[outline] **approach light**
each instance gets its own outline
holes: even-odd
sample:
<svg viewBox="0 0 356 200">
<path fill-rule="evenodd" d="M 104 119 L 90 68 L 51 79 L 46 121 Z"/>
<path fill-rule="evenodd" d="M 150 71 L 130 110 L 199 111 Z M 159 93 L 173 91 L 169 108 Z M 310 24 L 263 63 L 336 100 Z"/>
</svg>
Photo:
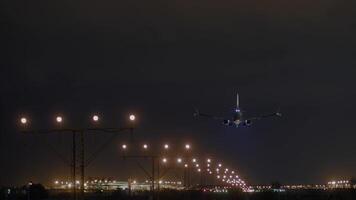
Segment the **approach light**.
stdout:
<svg viewBox="0 0 356 200">
<path fill-rule="evenodd" d="M 188 150 L 192 147 L 188 144 L 185 144 L 185 149 Z"/>
<path fill-rule="evenodd" d="M 99 116 L 97 115 L 93 115 L 92 118 L 93 121 L 95 122 L 99 121 Z"/>
<path fill-rule="evenodd" d="M 169 149 L 169 145 L 168 144 L 164 144 L 164 149 Z"/>
<path fill-rule="evenodd" d="M 188 164 L 185 164 L 184 167 L 187 168 L 188 168 Z"/>
<path fill-rule="evenodd" d="M 177 162 L 180 163 L 182 162 L 182 159 L 181 158 L 177 158 Z"/>
<path fill-rule="evenodd" d="M 20 119 L 21 124 L 25 125 L 25 123 L 26 125 L 28 121 L 27 118 L 23 117 Z"/>
<path fill-rule="evenodd" d="M 209 164 L 211 161 L 211 159 L 208 158 L 207 161 Z"/>
<path fill-rule="evenodd" d="M 222 167 L 222 164 L 220 163 L 217 165 L 220 167 Z"/>
<path fill-rule="evenodd" d="M 133 121 L 136 119 L 135 115 L 131 114 L 129 117 L 130 120 Z"/>
<path fill-rule="evenodd" d="M 122 147 L 122 149 L 125 149 L 123 150 L 127 149 L 127 145 L 125 144 L 123 144 Z"/>
<path fill-rule="evenodd" d="M 57 116 L 56 119 L 57 123 L 62 123 L 63 119 L 61 116 Z"/>
<path fill-rule="evenodd" d="M 163 158 L 162 161 L 163 163 L 167 163 L 167 159 L 165 158 Z"/>
<path fill-rule="evenodd" d="M 146 145 L 145 143 L 143 146 L 144 149 L 147 149 L 148 147 L 147 143 Z"/>
<path fill-rule="evenodd" d="M 193 157 L 192 162 L 195 163 L 196 161 L 195 157 L 194 159 Z"/>
<path fill-rule="evenodd" d="M 199 168 L 196 170 L 199 172 L 201 172 L 201 169 Z"/>
</svg>

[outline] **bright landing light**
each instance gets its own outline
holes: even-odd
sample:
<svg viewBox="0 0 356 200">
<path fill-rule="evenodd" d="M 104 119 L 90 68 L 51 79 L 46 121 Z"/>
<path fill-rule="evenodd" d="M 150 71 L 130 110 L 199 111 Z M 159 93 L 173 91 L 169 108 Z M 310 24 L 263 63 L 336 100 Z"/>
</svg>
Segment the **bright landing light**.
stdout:
<svg viewBox="0 0 356 200">
<path fill-rule="evenodd" d="M 20 120 L 20 121 L 22 124 L 26 124 L 27 123 L 27 119 L 24 117 L 23 116 Z"/>
<path fill-rule="evenodd" d="M 129 117 L 130 120 L 133 121 L 134 121 L 136 117 L 134 116 L 136 115 L 131 114 Z"/>
<path fill-rule="evenodd" d="M 60 123 L 64 120 L 63 119 L 61 116 L 57 116 L 56 119 L 57 122 Z"/>
<path fill-rule="evenodd" d="M 96 122 L 99 120 L 99 116 L 98 115 L 94 115 L 92 118 L 93 121 Z"/>
</svg>

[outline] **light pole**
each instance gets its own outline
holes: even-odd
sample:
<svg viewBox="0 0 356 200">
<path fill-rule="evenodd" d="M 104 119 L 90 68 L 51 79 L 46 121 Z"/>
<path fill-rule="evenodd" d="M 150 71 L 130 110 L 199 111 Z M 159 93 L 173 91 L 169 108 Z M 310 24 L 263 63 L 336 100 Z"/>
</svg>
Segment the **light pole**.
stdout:
<svg viewBox="0 0 356 200">
<path fill-rule="evenodd" d="M 73 199 L 78 200 L 77 191 L 77 182 L 76 178 L 77 174 L 77 153 L 78 149 L 76 136 L 79 134 L 80 136 L 79 154 L 80 154 L 79 158 L 80 162 L 79 165 L 81 177 L 80 178 L 80 195 L 82 199 L 84 199 L 85 167 L 89 165 L 95 158 L 99 154 L 101 150 L 107 146 L 110 141 L 116 137 L 119 132 L 130 130 L 131 137 L 133 133 L 133 126 L 126 128 L 99 128 L 95 127 L 79 128 L 63 128 L 64 121 L 64 117 L 60 115 L 55 117 L 55 121 L 58 127 L 53 129 L 40 129 L 32 130 L 28 129 L 29 119 L 25 117 L 20 117 L 20 123 L 22 128 L 21 133 L 43 134 L 66 133 L 72 133 L 72 145 L 71 154 L 72 160 L 70 166 L 71 166 L 72 184 L 73 195 Z M 95 132 L 114 133 L 113 137 L 110 137 L 108 141 L 100 147 L 98 151 L 94 152 L 91 157 L 87 160 L 85 160 L 85 146 L 84 136 L 85 132 Z M 93 115 L 92 119 L 94 123 L 97 123 L 99 119 L 99 115 Z M 135 116 L 131 114 L 129 118 L 131 121 L 135 120 Z"/>
</svg>

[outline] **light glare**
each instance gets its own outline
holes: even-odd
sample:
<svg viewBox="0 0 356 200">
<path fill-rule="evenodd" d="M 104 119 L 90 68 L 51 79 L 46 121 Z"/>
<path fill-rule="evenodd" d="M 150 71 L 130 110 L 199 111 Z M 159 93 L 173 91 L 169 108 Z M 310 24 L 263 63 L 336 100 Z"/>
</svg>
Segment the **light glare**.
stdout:
<svg viewBox="0 0 356 200">
<path fill-rule="evenodd" d="M 92 119 L 95 123 L 96 122 L 99 120 L 99 116 L 97 115 L 93 115 Z"/>
<path fill-rule="evenodd" d="M 63 119 L 61 116 L 57 116 L 56 119 L 57 122 L 60 123 L 64 120 Z"/>
<path fill-rule="evenodd" d="M 24 117 L 23 116 L 20 120 L 21 123 L 23 124 L 27 124 L 27 119 Z"/>
<path fill-rule="evenodd" d="M 133 121 L 134 121 L 136 117 L 134 116 L 136 115 L 131 114 L 129 117 L 130 120 Z"/>
</svg>

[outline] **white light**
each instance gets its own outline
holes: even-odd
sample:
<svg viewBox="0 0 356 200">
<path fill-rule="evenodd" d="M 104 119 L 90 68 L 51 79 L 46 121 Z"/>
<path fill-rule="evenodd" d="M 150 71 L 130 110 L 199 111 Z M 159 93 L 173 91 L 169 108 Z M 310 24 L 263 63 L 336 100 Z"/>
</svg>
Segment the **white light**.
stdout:
<svg viewBox="0 0 356 200">
<path fill-rule="evenodd" d="M 122 147 L 122 149 L 127 149 L 127 145 L 125 144 L 123 144 Z"/>
<path fill-rule="evenodd" d="M 199 164 L 197 164 L 194 166 L 199 167 Z"/>
<path fill-rule="evenodd" d="M 196 170 L 199 172 L 201 172 L 201 169 L 199 168 Z"/>
<path fill-rule="evenodd" d="M 167 161 L 166 157 L 165 159 L 164 157 L 162 160 L 163 163 L 166 163 Z"/>
<path fill-rule="evenodd" d="M 143 146 L 144 149 L 147 149 L 148 147 L 147 143 L 146 145 L 145 143 Z"/>
<path fill-rule="evenodd" d="M 27 119 L 24 117 L 23 116 L 20 120 L 20 121 L 22 124 L 26 124 L 27 123 Z"/>
<path fill-rule="evenodd" d="M 57 116 L 56 119 L 57 122 L 60 123 L 64 120 L 63 119 L 61 116 Z"/>
<path fill-rule="evenodd" d="M 221 167 L 222 167 L 222 164 L 219 163 L 218 166 Z"/>
<path fill-rule="evenodd" d="M 164 147 L 164 149 L 169 149 L 169 145 L 167 144 L 165 144 Z"/>
<path fill-rule="evenodd" d="M 190 145 L 188 144 L 186 144 L 185 147 L 185 149 L 189 150 L 190 149 Z"/>
<path fill-rule="evenodd" d="M 188 166 L 188 164 L 185 164 L 184 167 L 187 168 Z"/>
<path fill-rule="evenodd" d="M 180 159 L 179 157 L 177 160 L 178 163 L 181 163 L 182 161 L 181 157 Z"/>
<path fill-rule="evenodd" d="M 207 162 L 210 163 L 211 161 L 211 159 L 207 159 Z"/>
<path fill-rule="evenodd" d="M 192 162 L 195 163 L 196 161 L 195 157 L 194 159 L 193 157 Z"/>
<path fill-rule="evenodd" d="M 99 120 L 99 116 L 97 115 L 93 115 L 92 119 L 95 123 L 96 122 Z"/>
<path fill-rule="evenodd" d="M 129 117 L 130 120 L 133 121 L 134 121 L 136 117 L 134 116 L 136 115 L 131 114 Z"/>
</svg>

